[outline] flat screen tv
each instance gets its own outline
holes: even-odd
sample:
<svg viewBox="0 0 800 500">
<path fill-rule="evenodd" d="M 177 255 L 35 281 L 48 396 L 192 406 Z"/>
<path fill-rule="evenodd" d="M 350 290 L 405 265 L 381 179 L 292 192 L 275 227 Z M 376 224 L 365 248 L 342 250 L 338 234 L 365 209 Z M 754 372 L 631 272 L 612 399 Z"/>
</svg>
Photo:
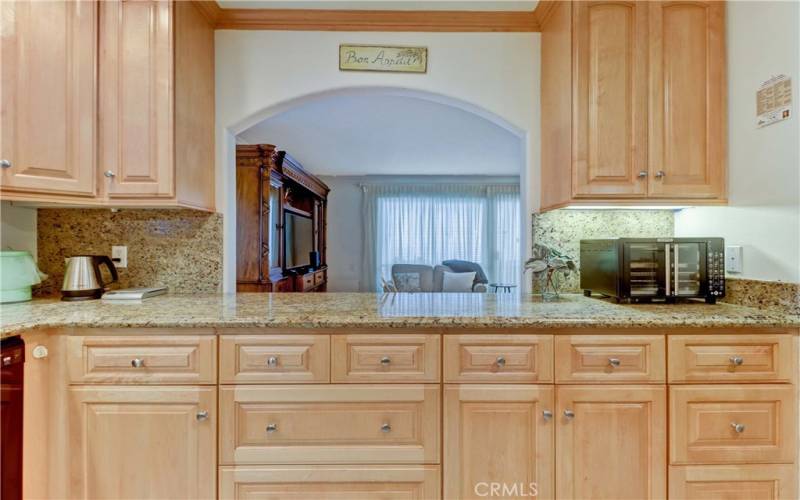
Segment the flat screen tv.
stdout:
<svg viewBox="0 0 800 500">
<path fill-rule="evenodd" d="M 288 269 L 310 266 L 310 252 L 314 251 L 313 238 L 313 223 L 311 218 L 298 214 L 286 211 L 285 216 L 284 232 L 285 244 L 285 266 Z"/>
</svg>

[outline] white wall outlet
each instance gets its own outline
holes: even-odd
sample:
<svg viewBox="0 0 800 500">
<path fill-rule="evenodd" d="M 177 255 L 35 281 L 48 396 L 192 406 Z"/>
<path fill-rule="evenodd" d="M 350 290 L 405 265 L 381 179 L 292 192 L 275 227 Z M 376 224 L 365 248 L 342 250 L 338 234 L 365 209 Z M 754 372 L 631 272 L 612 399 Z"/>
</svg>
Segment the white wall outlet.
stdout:
<svg viewBox="0 0 800 500">
<path fill-rule="evenodd" d="M 725 270 L 729 273 L 743 273 L 743 246 L 726 246 L 725 251 Z"/>
<path fill-rule="evenodd" d="M 127 268 L 127 246 L 112 246 L 112 252 L 111 258 L 114 263 L 115 267 L 120 268 Z"/>
</svg>

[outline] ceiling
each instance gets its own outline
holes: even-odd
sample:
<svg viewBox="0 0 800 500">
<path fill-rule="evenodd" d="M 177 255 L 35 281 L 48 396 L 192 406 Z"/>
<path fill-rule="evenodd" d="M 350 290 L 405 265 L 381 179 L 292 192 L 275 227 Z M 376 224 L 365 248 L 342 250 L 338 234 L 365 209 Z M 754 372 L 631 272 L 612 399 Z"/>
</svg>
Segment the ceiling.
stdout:
<svg viewBox="0 0 800 500">
<path fill-rule="evenodd" d="M 518 136 L 482 117 L 458 108 L 414 97 L 385 95 L 339 95 L 299 105 L 263 121 L 241 133 L 237 138 L 238 142 L 248 144 L 269 143 L 289 152 L 309 171 L 318 175 L 520 175 L 522 160 L 522 143 Z"/>
<path fill-rule="evenodd" d="M 402 0 L 353 0 L 349 1 L 331 0 L 285 0 L 281 1 L 263 0 L 217 0 L 221 8 L 226 9 L 321 9 L 344 10 L 410 10 L 423 11 L 427 10 L 474 11 L 520 11 L 529 12 L 534 10 L 539 0 L 418 0 L 414 1 Z"/>
</svg>

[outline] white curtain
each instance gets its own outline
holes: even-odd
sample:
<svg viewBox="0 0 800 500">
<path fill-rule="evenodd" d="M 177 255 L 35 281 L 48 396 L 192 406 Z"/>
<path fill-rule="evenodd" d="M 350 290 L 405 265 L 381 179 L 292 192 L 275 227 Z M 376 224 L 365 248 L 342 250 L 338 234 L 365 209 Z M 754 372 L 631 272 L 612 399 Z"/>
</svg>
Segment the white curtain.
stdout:
<svg viewBox="0 0 800 500">
<path fill-rule="evenodd" d="M 491 282 L 518 284 L 521 272 L 520 251 L 520 214 L 519 185 L 426 184 L 422 185 L 364 185 L 364 263 L 362 271 L 362 290 L 380 290 L 380 278 L 390 279 L 392 264 L 423 264 L 433 266 L 452 258 L 480 263 Z"/>
</svg>

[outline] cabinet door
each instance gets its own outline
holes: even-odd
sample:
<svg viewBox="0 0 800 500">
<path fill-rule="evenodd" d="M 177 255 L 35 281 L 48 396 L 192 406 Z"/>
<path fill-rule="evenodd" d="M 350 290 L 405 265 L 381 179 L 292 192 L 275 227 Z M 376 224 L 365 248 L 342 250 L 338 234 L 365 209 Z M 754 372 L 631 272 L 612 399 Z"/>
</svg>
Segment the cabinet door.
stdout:
<svg viewBox="0 0 800 500">
<path fill-rule="evenodd" d="M 72 498 L 180 498 L 185 499 L 215 497 L 216 455 L 215 439 L 216 427 L 216 389 L 212 387 L 135 387 L 73 387 L 69 389 L 72 482 L 73 486 Z"/>
<path fill-rule="evenodd" d="M 626 499 L 666 498 L 666 391 L 665 387 L 624 386 L 592 387 L 573 386 L 557 388 L 556 489 L 559 498 Z"/>
<path fill-rule="evenodd" d="M 443 482 L 444 498 L 461 499 L 484 498 L 490 495 L 519 498 L 530 497 L 545 499 L 554 497 L 553 482 L 553 386 L 519 385 L 446 385 L 444 405 L 444 464 Z"/>
<path fill-rule="evenodd" d="M 725 149 L 726 115 L 724 2 L 712 1 L 688 2 L 649 2 L 650 34 L 650 87 L 649 190 L 651 196 L 681 198 L 724 198 L 726 182 L 726 154 Z"/>
<path fill-rule="evenodd" d="M 573 3 L 574 100 L 575 171 L 573 177 L 573 192 L 576 197 L 641 196 L 646 195 L 647 65 L 647 2 L 590 1 Z"/>
<path fill-rule="evenodd" d="M 95 69 L 97 54 L 97 3 L 89 1 L 2 2 L 0 6 L 0 42 L 2 46 L 2 96 L 0 158 L 7 161 L 0 174 L 0 187 L 5 190 L 90 196 L 95 195 L 96 155 L 96 86 Z"/>
<path fill-rule="evenodd" d="M 110 0 L 100 3 L 100 59 L 99 68 L 102 84 L 100 90 L 100 122 L 101 126 L 100 169 L 104 173 L 103 182 L 108 197 L 168 197 L 174 195 L 173 65 L 173 3 L 165 0 L 120 1 Z"/>
</svg>

